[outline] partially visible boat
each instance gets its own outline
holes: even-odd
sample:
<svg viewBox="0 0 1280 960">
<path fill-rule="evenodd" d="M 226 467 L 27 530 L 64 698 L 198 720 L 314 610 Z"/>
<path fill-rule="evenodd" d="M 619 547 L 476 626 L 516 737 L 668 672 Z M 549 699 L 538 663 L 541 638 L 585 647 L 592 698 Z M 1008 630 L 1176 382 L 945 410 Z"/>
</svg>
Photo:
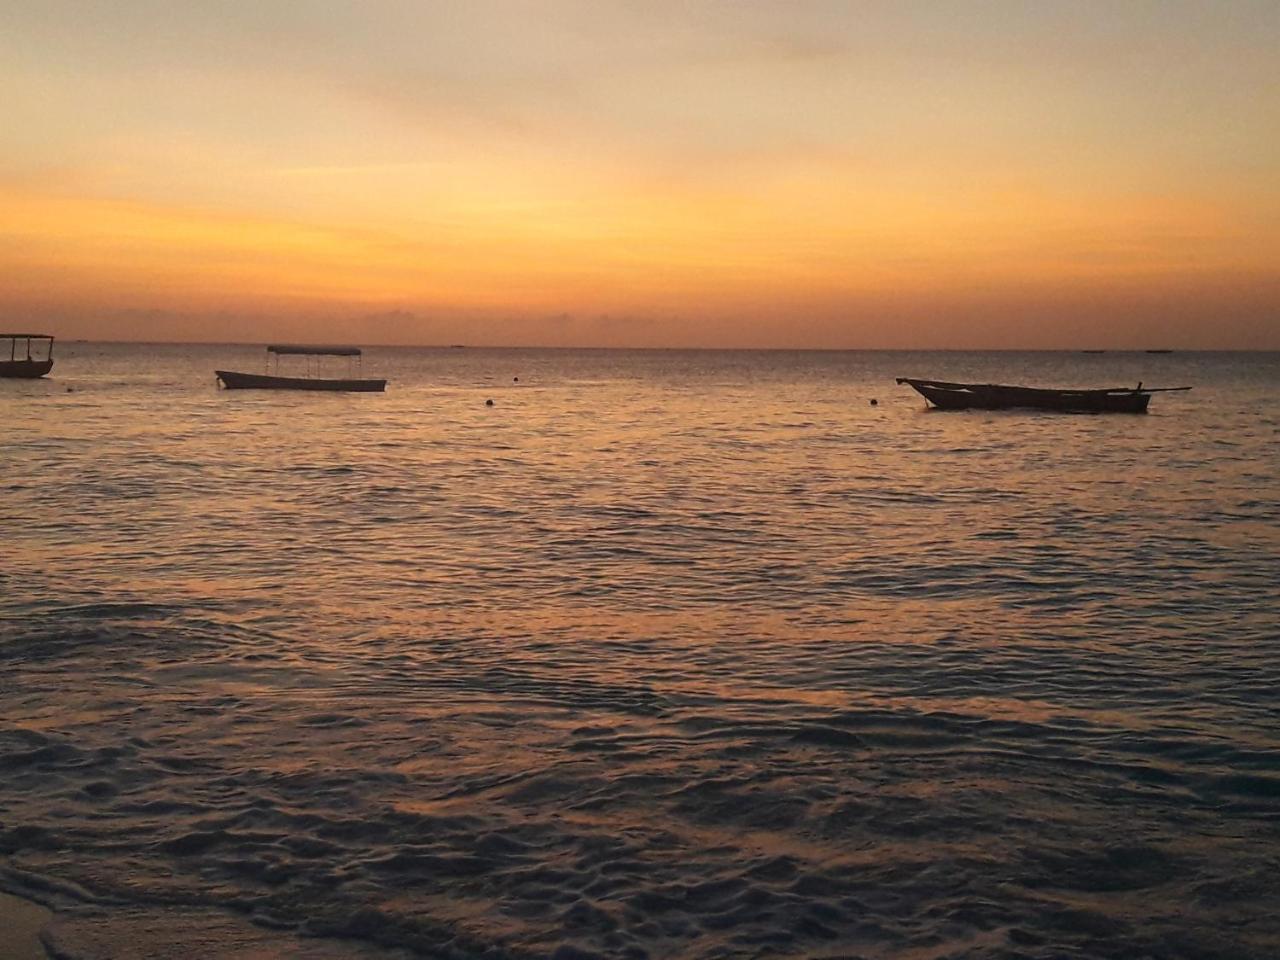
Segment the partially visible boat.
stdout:
<svg viewBox="0 0 1280 960">
<path fill-rule="evenodd" d="M 1190 390 L 1190 387 L 1144 388 L 1140 381 L 1136 387 L 1093 389 L 1052 389 L 990 384 L 970 384 L 897 377 L 897 383 L 910 385 L 935 407 L 946 410 L 969 409 L 993 410 L 1026 408 L 1073 413 L 1146 413 L 1152 393 Z"/>
<path fill-rule="evenodd" d="M 225 389 L 261 389 L 360 392 L 384 392 L 387 380 L 351 376 L 353 361 L 358 373 L 362 360 L 362 350 L 353 346 L 274 344 L 267 347 L 267 372 L 262 374 L 215 370 L 215 376 Z M 337 378 L 321 376 L 320 362 L 313 357 L 347 357 L 348 365 L 348 377 Z M 306 356 L 306 370 L 303 376 L 283 376 L 279 374 L 281 356 Z"/>
<path fill-rule="evenodd" d="M 51 371 L 53 364 L 52 354 L 53 336 L 43 334 L 21 333 L 0 333 L 0 378 L 10 378 L 33 379 L 43 377 Z M 3 358 L 3 344 L 8 341 L 10 355 L 8 359 Z M 19 342 L 23 343 L 23 349 L 19 351 Z M 39 357 L 43 345 L 43 359 Z M 33 355 L 33 343 L 36 349 Z"/>
</svg>

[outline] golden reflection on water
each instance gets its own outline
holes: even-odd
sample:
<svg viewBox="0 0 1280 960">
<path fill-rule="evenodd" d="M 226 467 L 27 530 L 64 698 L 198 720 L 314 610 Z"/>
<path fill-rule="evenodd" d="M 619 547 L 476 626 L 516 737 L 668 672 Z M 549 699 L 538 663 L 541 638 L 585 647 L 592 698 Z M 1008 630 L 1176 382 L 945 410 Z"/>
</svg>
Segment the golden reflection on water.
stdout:
<svg viewBox="0 0 1280 960">
<path fill-rule="evenodd" d="M 372 350 L 366 361 L 393 380 L 386 396 L 321 398 L 216 393 L 208 372 L 257 360 L 260 349 L 73 346 L 66 358 L 71 395 L 47 383 L 13 393 L 19 431 L 5 477 L 11 516 L 41 518 L 4 528 L 0 561 L 0 770 L 0 849 L 13 869 L 83 886 L 146 911 L 174 903 L 238 909 L 272 928 L 396 946 L 449 943 L 464 955 L 550 954 L 563 944 L 597 956 L 860 955 L 923 958 L 1047 945 L 1090 956 L 1098 929 L 1133 955 L 1164 955 L 1186 936 L 1230 936 L 1233 956 L 1263 957 L 1280 936 L 1266 909 L 1275 808 L 1275 505 L 1258 484 L 1280 469 L 1276 424 L 1265 401 L 1279 381 L 1274 357 L 1089 357 L 1029 355 L 710 355 Z M 1195 381 L 1196 392 L 1165 397 L 1147 418 L 921 414 L 917 400 L 884 389 L 896 373 L 981 381 L 1008 378 L 1013 366 L 1028 380 Z"/>
</svg>

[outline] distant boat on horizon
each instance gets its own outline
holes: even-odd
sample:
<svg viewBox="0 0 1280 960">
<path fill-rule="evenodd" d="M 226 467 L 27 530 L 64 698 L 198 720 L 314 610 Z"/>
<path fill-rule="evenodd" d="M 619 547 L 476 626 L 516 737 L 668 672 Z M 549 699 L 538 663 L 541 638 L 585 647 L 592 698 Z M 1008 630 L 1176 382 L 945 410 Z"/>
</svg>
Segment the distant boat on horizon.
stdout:
<svg viewBox="0 0 1280 960">
<path fill-rule="evenodd" d="M 215 370 L 215 376 L 225 389 L 261 389 L 354 392 L 384 392 L 387 380 L 383 379 L 370 379 L 357 377 L 331 378 L 317 376 L 311 366 L 310 357 L 339 356 L 348 358 L 348 373 L 353 358 L 358 366 L 362 355 L 361 349 L 353 346 L 272 344 L 267 346 L 268 373 L 260 374 Z M 307 376 L 279 376 L 279 357 L 283 356 L 307 356 Z M 270 371 L 274 359 L 275 373 Z"/>
<path fill-rule="evenodd" d="M 1171 349 L 1147 349 L 1144 353 L 1151 354 L 1169 354 L 1175 352 Z"/>
<path fill-rule="evenodd" d="M 0 333 L 0 358 L 3 357 L 3 341 L 9 341 L 10 356 L 7 360 L 0 359 L 0 378 L 25 379 L 37 379 L 45 376 L 51 371 L 53 364 L 52 354 L 53 336 L 44 334 L 24 333 Z M 43 342 L 45 355 L 42 359 L 32 354 L 33 341 L 38 345 Z M 24 356 L 19 356 L 18 345 L 19 341 L 24 341 Z"/>
<path fill-rule="evenodd" d="M 897 377 L 896 383 L 910 385 L 936 408 L 946 410 L 976 409 L 997 410 L 1026 408 L 1071 413 L 1146 413 L 1152 392 L 1189 391 L 1192 387 L 1143 388 L 1141 381 L 1135 388 L 1073 389 L 1051 389 L 991 384 L 968 384 Z"/>
</svg>

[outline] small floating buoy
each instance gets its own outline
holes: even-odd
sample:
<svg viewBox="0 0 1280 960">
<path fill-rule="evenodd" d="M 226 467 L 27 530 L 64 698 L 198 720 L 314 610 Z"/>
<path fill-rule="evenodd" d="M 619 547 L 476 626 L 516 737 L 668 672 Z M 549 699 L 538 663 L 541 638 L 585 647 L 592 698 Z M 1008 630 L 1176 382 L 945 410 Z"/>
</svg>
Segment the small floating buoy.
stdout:
<svg viewBox="0 0 1280 960">
<path fill-rule="evenodd" d="M 870 405 L 872 406 L 876 406 L 878 405 L 878 401 L 875 397 L 870 400 Z"/>
<path fill-rule="evenodd" d="M 71 393 L 73 392 L 73 388 L 69 386 L 65 389 L 67 393 Z"/>
<path fill-rule="evenodd" d="M 519 378 L 520 377 L 517 376 L 513 377 L 513 382 L 519 382 Z"/>
<path fill-rule="evenodd" d="M 494 401 L 491 399 L 486 399 L 485 403 L 487 407 L 490 407 L 494 406 Z"/>
</svg>

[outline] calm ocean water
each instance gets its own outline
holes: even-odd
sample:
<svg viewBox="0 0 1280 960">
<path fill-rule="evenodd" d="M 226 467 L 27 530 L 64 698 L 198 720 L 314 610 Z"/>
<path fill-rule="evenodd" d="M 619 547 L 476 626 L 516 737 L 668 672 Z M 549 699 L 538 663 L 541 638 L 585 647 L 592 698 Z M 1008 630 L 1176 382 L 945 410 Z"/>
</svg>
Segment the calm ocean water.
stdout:
<svg viewBox="0 0 1280 960">
<path fill-rule="evenodd" d="M 1277 958 L 1280 941 L 1280 354 L 792 353 L 369 349 L 363 368 L 392 381 L 385 396 L 217 391 L 214 368 L 261 370 L 261 347 L 60 344 L 51 380 L 0 383 L 5 442 L 0 448 L 0 888 L 35 896 L 61 911 L 50 940 L 64 957 L 158 956 L 707 957 L 1020 958 Z M 929 412 L 894 376 L 1070 385 L 1193 385 L 1191 393 L 1157 395 L 1147 417 Z"/>
</svg>

